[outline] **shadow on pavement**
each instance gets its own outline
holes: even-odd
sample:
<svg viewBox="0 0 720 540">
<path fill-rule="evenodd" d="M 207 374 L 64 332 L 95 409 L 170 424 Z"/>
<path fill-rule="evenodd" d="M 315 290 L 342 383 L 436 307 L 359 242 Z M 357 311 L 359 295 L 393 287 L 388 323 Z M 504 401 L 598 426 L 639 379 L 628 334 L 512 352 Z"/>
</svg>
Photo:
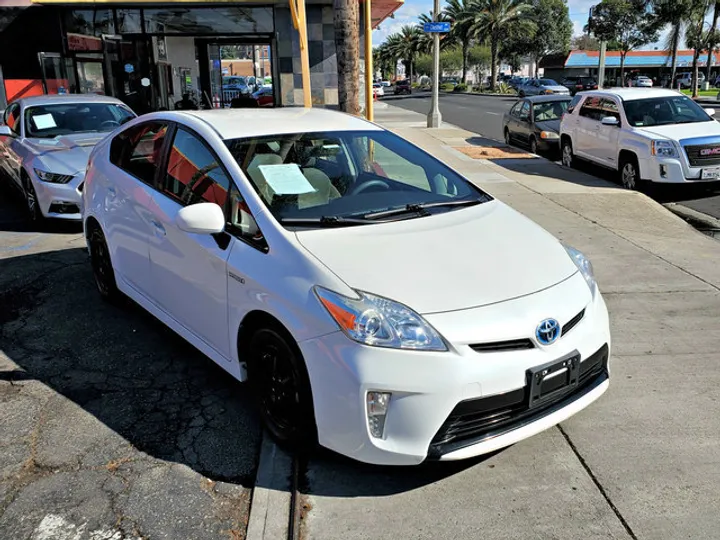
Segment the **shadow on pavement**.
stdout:
<svg viewBox="0 0 720 540">
<path fill-rule="evenodd" d="M 142 458 L 143 453 L 157 459 L 183 464 L 212 480 L 222 480 L 253 486 L 260 438 L 260 427 L 248 391 L 197 350 L 129 300 L 118 308 L 102 301 L 96 291 L 86 251 L 78 248 L 0 259 L 0 351 L 21 369 L 0 370 L 0 392 L 11 387 L 2 381 L 14 381 L 17 392 L 0 399 L 5 410 L 19 414 L 32 402 L 32 388 L 19 381 L 36 380 L 66 399 L 51 395 L 46 416 L 39 423 L 33 458 L 38 468 L 104 464 L 126 455 L 130 460 Z"/>
</svg>

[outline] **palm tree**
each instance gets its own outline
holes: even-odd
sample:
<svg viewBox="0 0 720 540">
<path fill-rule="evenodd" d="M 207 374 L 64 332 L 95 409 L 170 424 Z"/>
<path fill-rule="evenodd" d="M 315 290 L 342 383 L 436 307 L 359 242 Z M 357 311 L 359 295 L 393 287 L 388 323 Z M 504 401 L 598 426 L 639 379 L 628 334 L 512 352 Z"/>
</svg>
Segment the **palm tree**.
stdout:
<svg viewBox="0 0 720 540">
<path fill-rule="evenodd" d="M 682 40 L 686 24 L 691 15 L 692 9 L 692 0 L 655 0 L 654 7 L 654 13 L 658 26 L 670 25 L 670 31 L 667 37 L 665 45 L 665 49 L 671 52 L 671 85 L 674 83 L 677 66 L 677 53 Z"/>
<path fill-rule="evenodd" d="M 373 63 L 381 73 L 382 78 L 385 80 L 390 72 L 394 75 L 396 60 L 397 60 L 393 53 L 389 49 L 386 42 L 373 49 Z"/>
<path fill-rule="evenodd" d="M 468 63 L 469 52 L 472 40 L 470 10 L 471 0 L 448 0 L 444 9 L 444 15 L 451 24 L 451 30 L 447 38 L 448 40 L 461 45 L 463 62 L 462 65 L 462 83 L 466 83 L 467 79 Z"/>
<path fill-rule="evenodd" d="M 479 41 L 489 40 L 491 52 L 491 76 L 490 89 L 494 91 L 497 73 L 500 45 L 512 24 L 519 20 L 527 11 L 531 9 L 531 5 L 524 0 L 471 0 L 468 12 L 469 33 Z"/>
<path fill-rule="evenodd" d="M 705 18 L 710 6 L 710 0 L 695 0 L 687 23 L 686 36 L 686 46 L 694 50 L 692 65 L 692 98 L 698 97 L 698 61 L 701 51 L 708 41 L 709 30 L 706 26 Z"/>
<path fill-rule="evenodd" d="M 715 46 L 720 41 L 720 37 L 718 34 L 718 20 L 720 16 L 720 0 L 715 0 L 714 4 L 712 25 L 708 34 L 708 41 L 707 45 L 708 55 L 706 79 L 710 83 L 713 57 Z"/>
<path fill-rule="evenodd" d="M 414 62 L 417 56 L 421 52 L 422 42 L 422 34 L 416 25 L 406 25 L 401 28 L 400 32 L 389 37 L 387 41 L 388 45 L 396 56 L 397 58 L 401 58 L 406 62 L 408 71 L 408 78 L 412 83 Z"/>
<path fill-rule="evenodd" d="M 338 103 L 341 111 L 355 115 L 360 114 L 359 93 L 359 60 L 360 56 L 359 43 L 359 2 L 352 0 L 334 0 L 334 22 L 337 68 L 338 76 Z"/>
</svg>

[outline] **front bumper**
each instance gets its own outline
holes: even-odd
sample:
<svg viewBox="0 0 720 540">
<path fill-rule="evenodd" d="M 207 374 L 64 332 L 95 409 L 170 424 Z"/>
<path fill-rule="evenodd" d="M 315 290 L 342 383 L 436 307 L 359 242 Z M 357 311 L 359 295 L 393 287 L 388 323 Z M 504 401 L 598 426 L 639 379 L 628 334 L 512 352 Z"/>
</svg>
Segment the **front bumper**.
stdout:
<svg viewBox="0 0 720 540">
<path fill-rule="evenodd" d="M 717 182 L 717 180 L 711 179 L 702 179 L 702 173 L 703 167 L 692 167 L 678 158 L 654 158 L 650 157 L 642 160 L 641 165 L 641 179 L 659 183 L 702 183 Z"/>
<path fill-rule="evenodd" d="M 43 216 L 50 218 L 68 220 L 81 220 L 82 203 L 82 186 L 84 182 L 84 174 L 77 174 L 68 184 L 58 184 L 42 181 L 35 176 L 33 176 L 32 180 L 37 196 L 39 206 Z"/>
<path fill-rule="evenodd" d="M 592 301 L 583 277 L 577 274 L 565 282 L 530 296 L 490 306 L 425 316 L 450 344 L 449 352 L 427 352 L 387 349 L 358 345 L 339 331 L 300 343 L 311 382 L 320 445 L 363 462 L 388 465 L 416 465 L 429 458 L 443 460 L 462 459 L 487 453 L 512 444 L 558 423 L 580 410 L 599 397 L 608 387 L 606 363 L 602 374 L 593 379 L 593 388 L 583 387 L 554 408 L 523 416 L 520 411 L 488 436 L 488 432 L 475 432 L 461 440 L 456 437 L 450 445 L 444 439 L 452 415 L 461 404 L 525 391 L 528 370 L 577 352 L 584 362 L 607 345 L 609 356 L 610 337 L 607 309 L 599 292 Z M 478 352 L 469 345 L 532 336 L 536 325 L 551 309 L 559 321 L 568 321 L 584 306 L 583 317 L 572 330 L 550 346 L 508 351 Z M 368 429 L 365 403 L 367 391 L 392 392 L 382 438 L 373 438 Z"/>
</svg>

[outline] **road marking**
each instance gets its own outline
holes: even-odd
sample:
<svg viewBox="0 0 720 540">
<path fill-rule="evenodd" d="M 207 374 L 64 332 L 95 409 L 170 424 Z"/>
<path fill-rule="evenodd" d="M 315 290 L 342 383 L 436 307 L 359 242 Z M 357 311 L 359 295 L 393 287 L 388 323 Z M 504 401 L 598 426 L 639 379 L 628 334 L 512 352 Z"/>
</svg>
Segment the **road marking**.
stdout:
<svg viewBox="0 0 720 540">
<path fill-rule="evenodd" d="M 495 115 L 499 116 L 501 114 L 499 113 L 487 111 L 485 111 L 485 113 L 491 115 Z"/>
</svg>

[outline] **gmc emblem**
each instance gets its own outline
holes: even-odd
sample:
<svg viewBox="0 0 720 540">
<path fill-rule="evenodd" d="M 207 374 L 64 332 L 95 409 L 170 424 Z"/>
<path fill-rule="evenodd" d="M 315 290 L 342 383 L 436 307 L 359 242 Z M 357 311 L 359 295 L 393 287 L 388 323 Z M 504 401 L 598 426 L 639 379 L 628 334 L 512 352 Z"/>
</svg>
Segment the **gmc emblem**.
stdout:
<svg viewBox="0 0 720 540">
<path fill-rule="evenodd" d="M 720 154 L 720 147 L 717 147 L 713 148 L 709 148 L 701 149 L 699 153 L 701 157 L 702 156 L 707 156 L 716 155 Z"/>
</svg>

